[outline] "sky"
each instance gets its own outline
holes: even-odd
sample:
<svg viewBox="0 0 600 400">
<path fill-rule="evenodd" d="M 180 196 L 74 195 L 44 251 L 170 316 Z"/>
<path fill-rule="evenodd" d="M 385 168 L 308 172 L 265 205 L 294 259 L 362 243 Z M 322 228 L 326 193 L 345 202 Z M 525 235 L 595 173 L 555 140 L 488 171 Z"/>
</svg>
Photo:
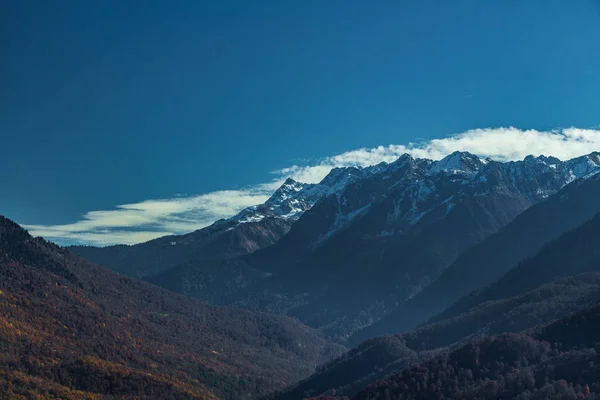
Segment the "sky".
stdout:
<svg viewBox="0 0 600 400">
<path fill-rule="evenodd" d="M 404 152 L 437 159 L 457 149 L 502 160 L 519 159 L 530 153 L 568 158 L 600 149 L 600 2 L 593 0 L 407 0 L 403 1 L 313 0 L 202 1 L 108 0 L 100 2 L 4 0 L 0 14 L 0 213 L 27 227 L 31 232 L 62 244 L 132 244 L 167 234 L 188 232 L 238 212 L 241 208 L 262 202 L 287 175 L 303 181 L 319 181 L 333 166 L 366 165 L 395 159 Z"/>
</svg>

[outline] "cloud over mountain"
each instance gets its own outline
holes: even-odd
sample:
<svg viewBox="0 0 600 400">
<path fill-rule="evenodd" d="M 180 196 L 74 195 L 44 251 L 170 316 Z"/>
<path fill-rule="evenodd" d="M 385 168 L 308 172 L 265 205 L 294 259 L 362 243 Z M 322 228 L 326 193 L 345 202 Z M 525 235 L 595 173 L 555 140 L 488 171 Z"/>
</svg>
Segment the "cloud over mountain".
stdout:
<svg viewBox="0 0 600 400">
<path fill-rule="evenodd" d="M 530 154 L 552 156 L 562 159 L 568 159 L 600 149 L 600 129 L 565 128 L 550 131 L 524 130 L 512 127 L 501 127 L 470 130 L 443 138 L 402 145 L 392 145 L 358 149 L 320 159 L 306 165 L 294 165 L 272 172 L 274 177 L 271 181 L 235 190 L 220 191 L 194 196 L 147 200 L 139 203 L 119 205 L 111 210 L 90 211 L 75 223 L 60 225 L 24 225 L 32 234 L 63 243 L 77 243 L 99 245 L 106 245 L 118 243 L 133 244 L 170 234 L 184 233 L 207 226 L 218 219 L 230 217 L 246 207 L 264 202 L 286 177 L 291 177 L 299 181 L 310 183 L 318 182 L 333 168 L 337 167 L 374 165 L 383 162 L 392 162 L 405 152 L 419 158 L 440 159 L 457 150 L 464 151 L 502 161 L 519 160 Z"/>
</svg>

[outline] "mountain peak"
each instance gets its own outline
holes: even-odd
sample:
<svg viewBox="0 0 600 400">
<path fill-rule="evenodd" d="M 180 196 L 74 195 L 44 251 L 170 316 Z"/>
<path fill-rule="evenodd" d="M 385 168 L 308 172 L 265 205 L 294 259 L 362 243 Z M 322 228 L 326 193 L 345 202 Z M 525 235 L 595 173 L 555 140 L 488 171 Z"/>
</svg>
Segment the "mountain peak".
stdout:
<svg viewBox="0 0 600 400">
<path fill-rule="evenodd" d="M 283 185 L 293 185 L 301 183 L 297 181 L 290 177 L 289 177 L 284 181 Z"/>
<path fill-rule="evenodd" d="M 287 178 L 283 184 L 279 187 L 267 201 L 266 204 L 269 204 L 277 202 L 278 203 L 287 199 L 295 193 L 300 191 L 307 186 L 311 186 L 310 185 L 299 182 L 291 178 Z"/>
<path fill-rule="evenodd" d="M 409 161 L 414 159 L 410 154 L 406 153 L 404 153 L 395 161 L 396 163 L 401 162 Z"/>
<path fill-rule="evenodd" d="M 321 181 L 318 185 L 329 188 L 332 191 L 336 192 L 340 190 L 347 185 L 350 181 L 359 176 L 363 174 L 363 169 L 356 167 L 336 167 L 331 170 Z"/>
<path fill-rule="evenodd" d="M 25 243 L 31 240 L 37 241 L 38 240 L 45 242 L 41 237 L 35 238 L 29 234 L 29 232 L 18 224 L 7 217 L 0 216 L 0 260 L 2 256 L 2 250 L 11 247 L 11 246 L 22 250 L 29 245 Z"/>
<path fill-rule="evenodd" d="M 551 156 L 540 155 L 536 157 L 536 156 L 530 154 L 526 156 L 522 161 L 526 164 L 538 164 L 553 165 L 560 164 L 561 160 L 555 157 Z"/>
<path fill-rule="evenodd" d="M 585 156 L 588 160 L 595 164 L 600 165 L 600 152 L 596 151 Z"/>
<path fill-rule="evenodd" d="M 388 165 L 392 168 L 397 168 L 403 166 L 407 163 L 414 161 L 414 159 L 410 154 L 406 153 L 404 154 L 403 154 L 397 159 L 393 162 Z"/>
<path fill-rule="evenodd" d="M 13 221 L 1 215 L 0 216 L 0 235 L 7 229 L 23 229 Z"/>
<path fill-rule="evenodd" d="M 453 152 L 448 156 L 450 156 L 473 157 L 477 157 L 471 153 L 467 151 L 463 151 L 457 150 Z"/>
<path fill-rule="evenodd" d="M 581 156 L 570 160 L 566 163 L 573 180 L 578 178 L 587 177 L 595 174 L 600 172 L 600 152 L 594 152 L 587 155 Z"/>
<path fill-rule="evenodd" d="M 552 165 L 560 164 L 561 160 L 555 157 L 551 156 L 550 156 L 541 155 L 536 158 L 541 161 L 542 161 L 547 164 Z"/>
<path fill-rule="evenodd" d="M 455 151 L 441 160 L 434 163 L 429 171 L 432 173 L 438 173 L 443 171 L 448 173 L 457 174 L 471 174 L 477 172 L 484 163 L 482 162 L 480 158 L 468 152 Z"/>
</svg>

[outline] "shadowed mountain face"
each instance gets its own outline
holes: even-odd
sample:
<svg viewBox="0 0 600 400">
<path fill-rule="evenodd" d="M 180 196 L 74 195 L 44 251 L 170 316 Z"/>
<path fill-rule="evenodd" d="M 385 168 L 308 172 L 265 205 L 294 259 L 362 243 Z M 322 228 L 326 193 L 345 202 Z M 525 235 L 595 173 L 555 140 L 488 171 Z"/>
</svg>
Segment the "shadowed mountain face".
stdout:
<svg viewBox="0 0 600 400">
<path fill-rule="evenodd" d="M 600 272 L 594 272 L 556 280 L 514 298 L 499 300 L 468 311 L 459 316 L 432 323 L 403 334 L 379 337 L 366 341 L 338 359 L 319 368 L 313 376 L 279 393 L 269 395 L 268 399 L 285 400 L 314 396 L 333 391 L 340 395 L 353 396 L 370 384 L 396 373 L 411 364 L 417 364 L 437 354 L 452 350 L 488 335 L 497 335 L 509 332 L 519 332 L 580 310 L 600 300 Z"/>
<path fill-rule="evenodd" d="M 0 368 L 0 398 L 34 398 L 35 394 L 64 399 L 93 399 L 100 398 L 245 399 L 286 385 L 307 375 L 319 364 L 339 354 L 343 348 L 329 341 L 313 330 L 285 317 L 211 306 L 142 282 L 123 277 L 88 262 L 48 242 L 33 238 L 10 220 L 0 217 Z"/>
<path fill-rule="evenodd" d="M 595 306 L 527 334 L 507 334 L 476 341 L 450 353 L 438 356 L 424 363 L 409 367 L 365 389 L 352 398 L 353 400 L 390 399 L 394 398 L 411 399 L 475 398 L 480 399 L 600 399 L 600 386 L 597 379 L 600 374 L 600 358 L 598 352 L 600 317 L 600 306 Z"/>
<path fill-rule="evenodd" d="M 335 168 L 319 185 L 305 185 L 289 180 L 265 204 L 247 209 L 236 216 L 189 235 L 160 239 L 136 246 L 73 249 L 83 255 L 120 272 L 144 278 L 168 289 L 221 304 L 290 315 L 333 336 L 344 338 L 374 323 L 434 282 L 463 252 L 499 230 L 531 206 L 545 200 L 569 183 L 599 171 L 600 159 L 597 153 L 564 162 L 550 157 L 530 157 L 518 162 L 502 163 L 481 159 L 468 153 L 456 152 L 437 162 L 403 156 L 393 163 L 366 168 Z"/>
<path fill-rule="evenodd" d="M 333 336 L 344 337 L 374 322 L 434 281 L 461 253 L 494 233 L 532 205 L 546 199 L 573 179 L 573 165 L 584 164 L 590 168 L 577 167 L 582 176 L 599 168 L 597 163 L 586 158 L 568 163 L 558 163 L 555 159 L 529 158 L 522 162 L 506 164 L 484 161 L 465 153 L 456 153 L 438 163 L 404 157 L 377 173 L 347 185 L 341 193 L 321 200 L 301 217 L 287 234 L 274 245 L 243 258 L 251 269 L 268 272 L 269 278 L 247 287 L 227 303 L 249 308 L 287 313 Z"/>
<path fill-rule="evenodd" d="M 313 376 L 271 397 L 278 400 L 283 400 L 314 396 L 333 390 L 340 395 L 355 395 L 369 384 L 396 373 L 408 365 L 421 362 L 440 352 L 447 352 L 488 335 L 496 335 L 508 332 L 516 333 L 584 309 L 600 300 L 600 213 L 592 219 L 576 229 L 549 243 L 533 257 L 516 266 L 500 279 L 488 287 L 460 300 L 433 321 L 412 331 L 368 340 L 338 359 L 321 367 Z M 578 337 L 577 327 L 567 334 Z M 600 335 L 595 339 L 600 342 Z"/>
<path fill-rule="evenodd" d="M 493 284 L 472 293 L 464 297 L 433 319 L 433 321 L 450 318 L 462 314 L 467 311 L 487 304 L 521 295 L 555 279 L 595 271 L 600 271 L 600 214 L 596 214 L 594 218 L 577 228 L 546 244 L 534 257 L 526 259 L 510 270 Z M 593 278 L 589 276 L 589 283 L 593 283 Z"/>
<path fill-rule="evenodd" d="M 408 330 L 436 315 L 456 301 L 470 292 L 484 287 L 502 276 L 524 258 L 532 256 L 547 243 L 588 220 L 600 211 L 600 204 L 597 200 L 600 193 L 600 175 L 595 175 L 587 179 L 572 183 L 555 195 L 524 212 L 504 228 L 481 243 L 466 251 L 434 282 L 419 294 L 397 308 L 394 312 L 377 323 L 356 334 L 352 342 L 357 343 L 369 337 Z"/>
<path fill-rule="evenodd" d="M 71 246 L 69 250 L 85 258 L 125 275 L 140 278 L 153 275 L 191 260 L 203 260 L 224 259 L 249 253 L 274 243 L 289 231 L 293 221 L 280 218 L 267 217 L 260 220 L 241 224 L 236 221 L 220 221 L 206 228 L 185 235 L 164 237 L 133 246 L 121 245 L 104 247 L 80 246 Z"/>
<path fill-rule="evenodd" d="M 372 169 L 351 169 L 345 174 L 332 174 L 319 185 L 306 184 L 287 179 L 282 185 L 264 204 L 250 207 L 243 210 L 238 214 L 226 220 L 220 220 L 207 227 L 185 235 L 167 236 L 132 246 L 120 245 L 103 247 L 83 246 L 70 246 L 70 250 L 90 260 L 120 273 L 137 278 L 153 276 L 166 270 L 191 261 L 209 261 L 226 259 L 250 253 L 273 244 L 288 232 L 293 222 L 321 198 L 338 190 L 363 175 L 373 172 L 376 167 Z"/>
</svg>

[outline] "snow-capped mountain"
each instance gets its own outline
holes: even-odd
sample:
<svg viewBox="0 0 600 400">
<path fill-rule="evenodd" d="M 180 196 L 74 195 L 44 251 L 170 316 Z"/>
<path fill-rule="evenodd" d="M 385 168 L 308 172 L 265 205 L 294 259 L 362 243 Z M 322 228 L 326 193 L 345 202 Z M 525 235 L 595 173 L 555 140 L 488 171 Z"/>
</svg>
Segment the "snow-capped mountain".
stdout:
<svg viewBox="0 0 600 400">
<path fill-rule="evenodd" d="M 315 200 L 312 199 L 309 192 L 315 185 L 298 182 L 289 177 L 264 204 L 258 205 L 246 208 L 236 215 L 228 219 L 228 221 L 237 221 L 238 223 L 257 222 L 267 217 L 276 217 L 293 220 L 297 219 L 301 214 L 312 206 Z"/>
<path fill-rule="evenodd" d="M 439 161 L 420 159 L 405 155 L 392 163 L 378 166 L 377 170 L 353 180 L 338 191 L 321 198 L 295 222 L 289 232 L 274 245 L 256 252 L 246 259 L 254 269 L 267 271 L 272 277 L 253 293 L 244 292 L 233 304 L 258 309 L 276 299 L 278 306 L 267 310 L 289 313 L 332 334 L 347 334 L 384 314 L 383 300 L 397 302 L 412 297 L 434 280 L 464 251 L 500 229 L 529 207 L 544 200 L 575 180 L 588 177 L 600 171 L 600 160 L 597 153 L 567 161 L 546 157 L 528 157 L 521 161 L 503 163 L 487 159 L 483 160 L 469 153 L 456 152 Z M 362 300 L 353 307 L 347 297 L 349 291 Z M 302 300 L 295 295 L 288 297 L 293 293 L 304 293 Z M 323 287 L 315 292 L 315 282 Z"/>
<path fill-rule="evenodd" d="M 250 253 L 273 244 L 288 232 L 291 226 L 305 211 L 309 209 L 321 198 L 341 190 L 350 183 L 366 175 L 374 172 L 376 168 L 343 168 L 333 170 L 320 184 L 307 184 L 288 179 L 281 185 L 265 203 L 247 208 L 231 218 L 219 220 L 207 227 L 187 234 L 167 236 L 132 246 L 119 245 L 99 248 L 90 246 L 71 246 L 71 250 L 90 260 L 121 273 L 139 278 L 156 275 L 166 270 L 191 261 L 202 262 L 226 259 Z"/>
<path fill-rule="evenodd" d="M 348 335 L 380 318 L 398 303 L 414 296 L 435 279 L 466 250 L 496 232 L 529 207 L 548 198 L 573 181 L 587 178 L 600 172 L 600 153 L 594 153 L 566 161 L 542 156 L 506 163 L 480 158 L 467 152 L 455 152 L 438 161 L 415 158 L 406 154 L 395 161 L 366 168 L 334 168 L 319 184 L 305 184 L 288 178 L 264 204 L 250 207 L 232 217 L 190 234 L 168 237 L 133 246 L 116 246 L 105 248 L 73 248 L 81 255 L 122 273 L 141 277 L 158 274 L 152 282 L 192 296 L 253 309 L 290 314 L 332 335 L 341 336 Z"/>
<path fill-rule="evenodd" d="M 320 206 L 327 210 L 328 218 L 321 218 L 331 224 L 325 232 L 320 226 L 320 233 L 314 237 L 313 245 L 318 246 L 337 232 L 349 226 L 358 218 L 371 219 L 370 224 L 377 220 L 378 231 L 372 231 L 368 234 L 386 236 L 411 230 L 416 225 L 428 226 L 452 212 L 456 207 L 468 200 L 477 201 L 495 196 L 506 196 L 510 202 L 520 203 L 514 212 L 518 212 L 558 191 L 566 184 L 600 170 L 600 155 L 595 153 L 564 162 L 552 157 L 528 157 L 521 161 L 504 163 L 481 158 L 466 152 L 454 152 L 438 162 L 404 155 L 394 163 L 380 165 L 368 174 L 352 175 L 354 179 L 326 194 L 335 198 L 316 207 L 312 213 L 317 213 Z M 339 175 L 340 171 L 334 170 L 323 182 L 328 181 Z M 373 218 L 372 213 L 380 213 L 380 218 Z M 502 218 L 500 224 L 504 224 L 506 218 Z M 508 218 L 515 217 L 512 211 Z M 335 209 L 331 216 L 331 206 Z"/>
<path fill-rule="evenodd" d="M 289 177 L 284 182 L 265 203 L 247 208 L 225 221 L 234 221 L 238 223 L 257 222 L 267 217 L 281 218 L 294 221 L 298 219 L 304 212 L 308 210 L 319 200 L 329 195 L 341 192 L 345 187 L 354 182 L 379 171 L 378 166 L 363 168 L 356 167 L 334 168 L 319 184 L 309 184 L 296 181 Z"/>
<path fill-rule="evenodd" d="M 488 159 L 482 160 L 478 157 L 467 152 L 461 152 L 457 151 L 438 161 L 433 163 L 429 169 L 429 174 L 432 175 L 442 172 L 447 174 L 466 175 L 468 176 L 477 173 L 483 165 L 487 164 L 490 160 Z"/>
<path fill-rule="evenodd" d="M 314 238 L 313 246 L 317 246 L 340 230 L 350 225 L 354 219 L 364 216 L 387 197 L 390 210 L 379 234 L 389 236 L 394 232 L 408 229 L 423 219 L 436 219 L 450 212 L 455 206 L 466 198 L 488 195 L 492 192 L 503 193 L 512 193 L 530 205 L 547 197 L 575 179 L 581 178 L 598 171 L 600 164 L 600 154 L 595 153 L 563 162 L 556 158 L 541 156 L 537 157 L 529 156 L 522 161 L 503 163 L 481 158 L 467 152 L 457 151 L 438 161 L 414 158 L 406 153 L 393 163 L 384 163 L 368 168 L 349 167 L 345 168 L 335 168 L 318 184 L 306 184 L 288 178 L 276 192 L 263 204 L 247 208 L 226 221 L 240 223 L 257 222 L 267 217 L 281 218 L 296 221 L 320 200 L 335 195 L 337 205 L 330 228 Z"/>
<path fill-rule="evenodd" d="M 377 323 L 356 334 L 352 340 L 358 342 L 374 336 L 401 331 L 406 331 L 435 316 L 460 299 L 461 307 L 472 302 L 477 290 L 485 292 L 506 274 L 512 272 L 514 286 L 518 287 L 535 282 L 535 275 L 528 276 L 531 272 L 526 269 L 514 267 L 530 259 L 545 248 L 554 246 L 557 239 L 566 232 L 571 232 L 579 226 L 594 218 L 598 222 L 600 215 L 600 173 L 587 174 L 584 166 L 583 171 L 584 179 L 576 180 L 545 200 L 527 209 L 493 235 L 488 237 L 480 243 L 467 249 L 431 284 L 422 291 Z M 552 267 L 545 264 L 543 274 L 551 279 L 582 267 L 575 256 L 572 261 L 565 251 L 561 250 L 562 256 L 551 260 Z M 576 159 L 571 165 L 579 168 L 586 165 L 591 166 L 593 172 L 597 158 L 593 156 Z M 570 252 L 574 254 L 592 242 L 564 243 L 570 246 Z M 589 254 L 590 265 L 599 265 L 597 255 Z M 447 317 L 455 311 L 444 311 Z M 515 274 L 521 278 L 515 279 Z"/>
</svg>

